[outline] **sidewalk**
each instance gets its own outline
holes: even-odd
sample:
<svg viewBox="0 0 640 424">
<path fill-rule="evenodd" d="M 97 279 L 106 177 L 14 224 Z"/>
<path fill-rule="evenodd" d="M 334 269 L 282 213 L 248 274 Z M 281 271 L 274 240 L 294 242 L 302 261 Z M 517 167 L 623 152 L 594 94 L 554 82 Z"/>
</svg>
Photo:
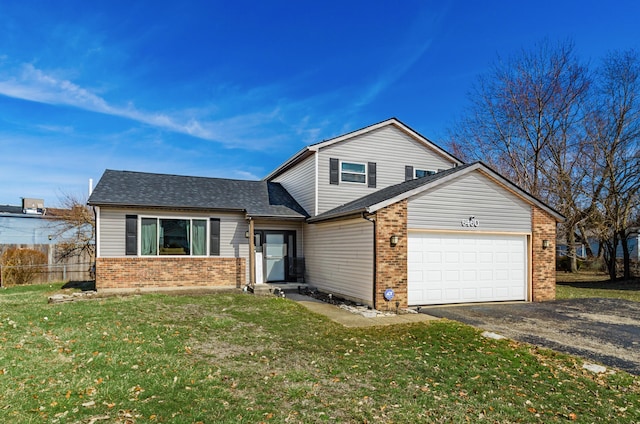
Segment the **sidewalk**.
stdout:
<svg viewBox="0 0 640 424">
<path fill-rule="evenodd" d="M 430 321 L 440 319 L 436 317 L 421 313 L 407 313 L 389 316 L 368 317 L 347 311 L 335 305 L 330 304 L 311 297 L 293 292 L 287 292 L 286 297 L 301 304 L 313 312 L 323 315 L 336 322 L 346 327 L 363 327 L 382 326 Z"/>
</svg>

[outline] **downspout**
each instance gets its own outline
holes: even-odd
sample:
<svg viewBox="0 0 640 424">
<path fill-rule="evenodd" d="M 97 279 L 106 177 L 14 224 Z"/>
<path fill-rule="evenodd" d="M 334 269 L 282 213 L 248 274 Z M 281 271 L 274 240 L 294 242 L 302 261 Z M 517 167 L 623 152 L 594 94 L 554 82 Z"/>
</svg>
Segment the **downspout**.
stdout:
<svg viewBox="0 0 640 424">
<path fill-rule="evenodd" d="M 373 293 L 373 307 L 375 310 L 377 306 L 376 302 L 377 274 L 377 258 L 376 251 L 377 253 L 376 238 L 376 220 L 368 217 L 372 215 L 366 212 L 362 212 L 361 217 L 366 220 L 373 224 L 373 285 L 372 289 Z"/>
</svg>

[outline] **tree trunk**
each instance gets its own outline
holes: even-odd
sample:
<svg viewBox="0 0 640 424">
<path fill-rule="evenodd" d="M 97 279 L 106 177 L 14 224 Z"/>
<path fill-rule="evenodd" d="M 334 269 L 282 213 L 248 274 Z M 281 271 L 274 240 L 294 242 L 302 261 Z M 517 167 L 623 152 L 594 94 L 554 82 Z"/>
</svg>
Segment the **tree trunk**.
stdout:
<svg viewBox="0 0 640 424">
<path fill-rule="evenodd" d="M 617 268 L 616 249 L 618 240 L 617 239 L 617 232 L 614 232 L 611 239 L 603 241 L 604 247 L 604 257 L 607 265 L 609 276 L 611 281 L 615 281 L 617 278 Z"/>
<path fill-rule="evenodd" d="M 627 280 L 631 279 L 630 253 L 628 243 L 628 236 L 626 231 L 620 231 L 619 234 L 620 238 L 620 242 L 622 246 L 623 256 L 623 261 L 624 279 Z"/>
<path fill-rule="evenodd" d="M 585 254 L 588 260 L 589 259 L 594 259 L 596 256 L 593 251 L 590 244 L 588 237 L 587 237 L 585 229 L 583 225 L 579 225 L 578 228 L 579 231 L 581 236 L 582 242 L 585 247 Z M 600 257 L 600 253 L 599 251 L 597 257 Z"/>
<path fill-rule="evenodd" d="M 569 226 L 567 237 L 567 242 L 568 244 L 567 249 L 567 253 L 570 259 L 570 273 L 578 273 L 577 260 L 577 253 L 575 247 L 576 241 L 574 228 L 573 226 Z"/>
</svg>

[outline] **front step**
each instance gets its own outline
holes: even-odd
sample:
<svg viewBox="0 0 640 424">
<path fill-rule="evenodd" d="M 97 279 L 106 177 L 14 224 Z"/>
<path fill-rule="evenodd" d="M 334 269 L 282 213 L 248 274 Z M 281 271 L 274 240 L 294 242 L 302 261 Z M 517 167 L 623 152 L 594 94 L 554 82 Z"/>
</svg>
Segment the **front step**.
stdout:
<svg viewBox="0 0 640 424">
<path fill-rule="evenodd" d="M 259 295 L 268 296 L 272 295 L 280 297 L 286 297 L 286 292 L 292 291 L 296 293 L 309 287 L 304 283 L 291 282 L 293 283 L 274 283 L 258 284 L 254 285 L 252 290 L 255 295 Z"/>
</svg>

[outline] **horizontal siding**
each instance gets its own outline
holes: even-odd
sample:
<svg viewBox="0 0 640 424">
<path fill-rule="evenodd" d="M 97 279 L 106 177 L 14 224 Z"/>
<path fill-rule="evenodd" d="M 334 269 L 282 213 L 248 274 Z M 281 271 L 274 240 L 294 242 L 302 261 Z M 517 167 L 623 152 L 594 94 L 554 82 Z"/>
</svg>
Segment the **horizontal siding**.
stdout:
<svg viewBox="0 0 640 424">
<path fill-rule="evenodd" d="M 446 169 L 453 167 L 452 163 L 397 128 L 393 126 L 387 126 L 348 140 L 325 147 L 319 151 L 318 176 L 318 213 L 321 213 L 385 187 L 403 182 L 405 178 L 405 166 L 410 165 L 417 169 L 431 170 Z M 368 188 L 366 184 L 342 183 L 335 185 L 329 185 L 329 158 L 337 158 L 343 161 L 362 163 L 373 162 L 377 163 L 377 188 Z"/>
<path fill-rule="evenodd" d="M 508 232 L 531 233 L 531 206 L 520 198 L 479 172 L 473 172 L 427 191 L 415 197 L 409 199 L 408 208 L 408 229 L 452 230 L 476 232 Z M 478 227 L 466 227 L 462 225 L 461 220 L 467 220 L 472 216 L 480 222 Z"/>
<path fill-rule="evenodd" d="M 125 256 L 125 215 L 133 215 L 155 217 L 190 218 L 221 218 L 221 256 L 230 257 L 248 257 L 248 241 L 245 237 L 245 233 L 248 229 L 248 225 L 242 214 L 169 211 L 121 209 L 110 209 L 102 207 L 100 211 L 100 257 L 120 257 Z"/>
<path fill-rule="evenodd" d="M 307 283 L 325 292 L 340 295 L 372 305 L 373 301 L 373 224 L 363 219 L 348 220 L 314 224 L 310 224 L 305 227 L 306 279 Z"/>
<path fill-rule="evenodd" d="M 100 243 L 100 247 L 99 251 L 101 257 L 116 257 L 125 256 L 125 215 L 133 213 L 129 211 L 105 209 L 103 206 L 99 212 L 99 226 L 98 230 Z"/>
<path fill-rule="evenodd" d="M 312 155 L 293 168 L 273 180 L 281 184 L 311 216 L 315 213 L 315 155 Z"/>
</svg>

